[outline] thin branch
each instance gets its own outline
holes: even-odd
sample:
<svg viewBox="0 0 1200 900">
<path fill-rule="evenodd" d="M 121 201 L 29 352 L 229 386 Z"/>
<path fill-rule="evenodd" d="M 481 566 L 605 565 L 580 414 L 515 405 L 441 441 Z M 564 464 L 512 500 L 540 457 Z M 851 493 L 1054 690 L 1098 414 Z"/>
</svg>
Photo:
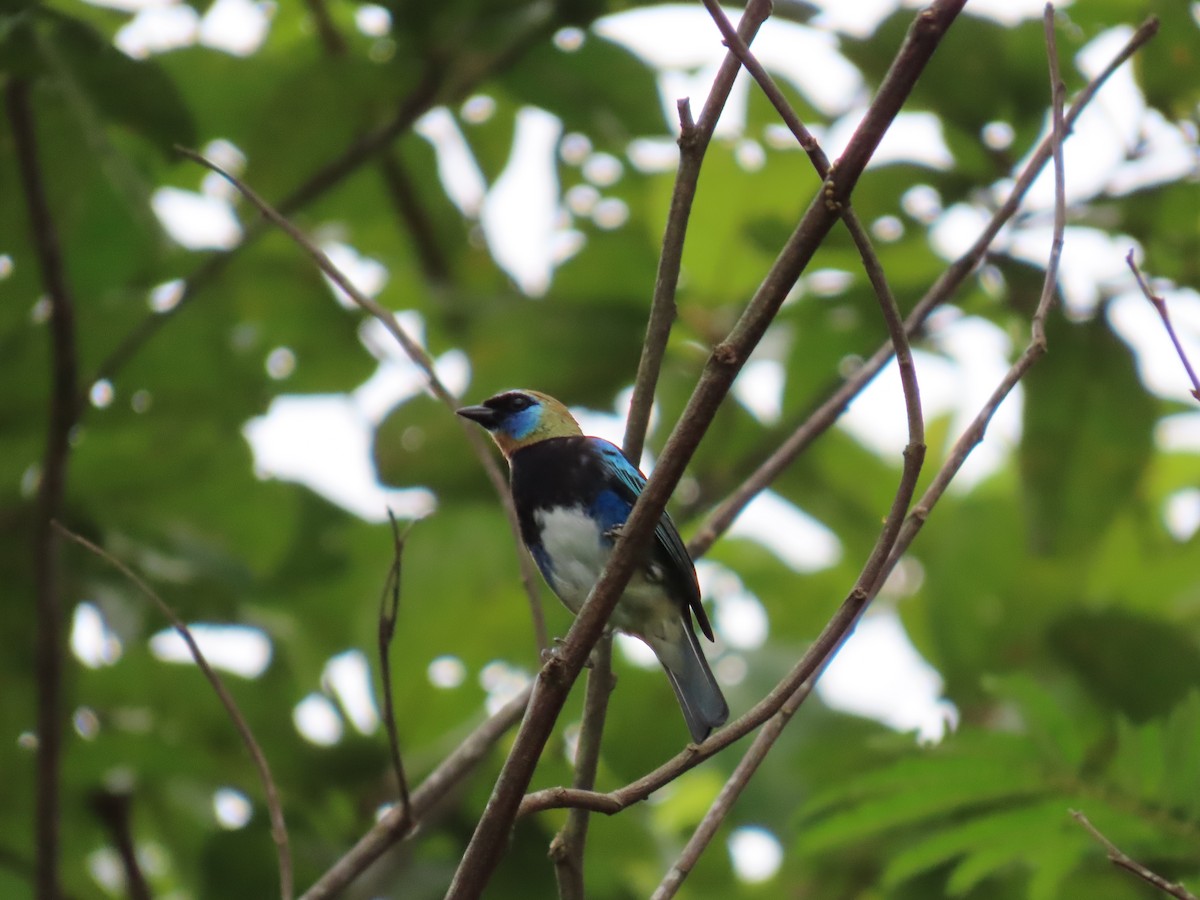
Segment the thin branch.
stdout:
<svg viewBox="0 0 1200 900">
<path fill-rule="evenodd" d="M 395 806 L 382 816 L 351 850 L 343 855 L 299 900 L 327 900 L 336 896 L 357 878 L 391 847 L 411 834 L 421 822 L 452 788 L 459 784 L 486 755 L 501 737 L 519 721 L 528 704 L 531 688 L 527 688 L 479 726 L 450 754 L 436 767 L 412 793 L 408 810 Z"/>
<path fill-rule="evenodd" d="M 694 559 L 704 554 L 758 493 L 765 489 L 818 437 L 834 424 L 856 396 L 866 387 L 892 358 L 892 345 L 888 340 L 824 401 L 753 473 L 713 510 L 687 545 Z M 1054 142 L 1052 133 L 1040 144 L 1015 182 L 1005 201 L 996 211 L 971 248 L 946 269 L 905 320 L 906 331 L 911 335 L 917 332 L 935 309 L 951 298 L 984 257 L 999 231 L 1015 214 L 1029 189 L 1052 156 Z M 1077 96 L 1064 121 L 1064 134 L 1069 134 L 1074 123 L 1110 76 L 1139 49 L 1157 34 L 1159 21 L 1151 17 L 1140 26 L 1124 47 L 1110 62 Z"/>
<path fill-rule="evenodd" d="M 836 186 L 816 197 L 730 334 L 715 347 L 686 408 L 668 440 L 657 465 L 627 520 L 605 570 L 568 632 L 559 653 L 540 670 L 526 718 L 446 896 L 455 900 L 479 897 L 501 857 L 536 764 L 569 691 L 632 574 L 639 549 L 656 526 L 669 497 L 733 381 L 766 330 L 793 285 L 837 219 L 836 204 L 847 200 L 870 156 L 862 147 L 875 147 L 914 83 L 963 4 L 963 0 L 938 0 L 918 16 L 879 95 L 848 145 Z M 702 746 L 718 741 L 724 730 L 706 740 Z M 916 454 L 906 454 L 906 468 L 914 463 Z M 903 73 L 894 72 L 898 65 L 906 67 Z"/>
<path fill-rule="evenodd" d="M 397 782 L 401 809 L 407 810 L 410 802 L 408 786 L 400 752 L 391 682 L 390 649 L 395 633 L 401 590 L 402 555 L 406 538 L 412 527 L 411 523 L 402 534 L 390 507 L 388 515 L 393 537 L 393 559 L 381 598 L 378 619 L 378 647 L 380 663 L 380 675 L 384 700 L 384 721 L 388 736 L 391 759 Z"/>
<path fill-rule="evenodd" d="M 378 320 L 396 340 L 409 358 L 425 374 L 430 392 L 452 413 L 458 408 L 459 402 L 437 375 L 432 359 L 424 348 L 405 331 L 392 312 L 361 292 L 303 232 L 241 180 L 195 151 L 177 146 L 178 153 L 225 178 L 268 220 L 287 234 L 300 248 L 306 252 L 322 272 L 362 309 Z M 508 488 L 508 483 L 482 433 L 456 415 L 456 421 L 500 498 L 507 515 L 516 547 L 539 651 L 545 650 L 549 643 L 533 566 L 527 554 L 520 549 L 523 545 L 519 535 L 519 525 Z"/>
<path fill-rule="evenodd" d="M 767 721 L 798 690 L 802 689 L 819 669 L 816 658 L 826 658 L 835 647 L 835 633 L 851 626 L 856 617 L 857 599 L 852 595 L 840 608 L 802 660 L 763 700 L 747 713 L 699 745 L 691 747 L 634 782 L 607 793 L 581 792 L 560 788 L 543 789 L 525 796 L 519 812 L 522 816 L 546 809 L 580 806 L 611 815 L 647 798 L 655 791 Z M 957 442 L 933 481 L 909 514 L 885 565 L 880 569 L 872 590 L 876 592 L 908 547 L 973 448 L 982 440 L 988 424 L 1004 398 L 1045 352 L 1045 345 L 1033 339 Z M 1037 169 L 1054 153 L 1054 143 L 1060 143 L 1070 124 L 1106 77 L 1128 56 L 1157 33 L 1157 20 L 1150 20 L 1143 25 L 1110 66 L 1078 98 L 1070 116 L 1054 115 L 1060 123 L 1036 154 L 1042 157 Z M 1023 194 L 1038 173 L 1032 161 L 1013 192 Z M 993 221 L 987 230 L 993 236 L 1003 222 Z M 1053 284 L 1058 273 L 1047 270 L 1047 282 Z M 809 443 L 821 430 L 810 429 Z M 964 268 L 964 258 L 950 268 Z M 1053 297 L 1053 291 L 1043 290 L 1043 298 Z M 1013 196 L 1005 205 L 1017 206 Z M 938 284 L 948 281 L 945 273 Z M 1066 216 L 1055 215 L 1060 222 Z"/>
<path fill-rule="evenodd" d="M 572 785 L 575 789 L 589 791 L 593 789 L 599 763 L 601 742 L 609 698 L 616 683 L 612 670 L 612 634 L 606 632 L 593 650 L 587 682 L 582 722 L 575 757 L 575 773 Z M 572 809 L 568 814 L 567 820 L 550 845 L 550 857 L 554 862 L 559 895 L 562 900 L 581 900 L 585 898 L 583 861 L 589 820 L 588 810 Z"/>
<path fill-rule="evenodd" d="M 629 458 L 636 462 L 641 457 L 656 386 L 672 325 L 676 316 L 676 296 L 685 236 L 703 159 L 740 68 L 736 55 L 730 51 L 722 62 L 698 120 L 694 123 L 687 98 L 677 103 L 680 120 L 679 162 L 662 243 L 650 314 L 626 424 L 623 446 Z M 750 42 L 771 12 L 771 0 L 752 0 L 746 5 L 736 33 L 743 44 Z"/>
<path fill-rule="evenodd" d="M 1056 295 L 1066 217 L 1065 204 L 1065 169 L 1063 163 L 1062 145 L 1068 129 L 1063 114 L 1064 87 L 1059 75 L 1053 6 L 1047 3 L 1044 18 L 1051 86 L 1052 110 L 1051 154 L 1055 162 L 1055 211 L 1051 247 L 1039 302 L 1031 320 L 1031 338 L 1025 349 L 1003 378 L 979 412 L 956 442 L 947 458 L 912 511 L 884 572 L 884 578 L 897 563 L 922 528 L 930 513 L 975 447 L 982 442 L 991 419 L 1002 403 L 1025 375 L 1047 352 L 1044 322 Z"/>
<path fill-rule="evenodd" d="M 1113 864 L 1130 872 L 1142 880 L 1168 895 L 1183 900 L 1197 900 L 1196 896 L 1189 892 L 1181 883 L 1171 882 L 1129 857 L 1092 824 L 1083 812 L 1076 810 L 1070 810 L 1070 815 L 1104 847 L 1108 858 Z"/>
<path fill-rule="evenodd" d="M 14 78 L 5 86 L 6 103 L 34 247 L 43 286 L 50 304 L 50 397 L 32 546 L 36 611 L 35 660 L 37 703 L 37 732 L 35 834 L 36 896 L 42 900 L 58 900 L 61 893 L 59 870 L 60 844 L 61 760 L 63 733 L 63 675 L 65 652 L 65 633 L 61 591 L 60 545 L 52 526 L 64 503 L 71 431 L 77 419 L 78 373 L 74 304 L 66 279 L 59 237 L 50 209 L 38 155 L 36 125 L 30 102 L 30 85 L 24 79 Z"/>
<path fill-rule="evenodd" d="M 125 890 L 130 900 L 149 900 L 152 896 L 138 860 L 132 832 L 132 796 L 127 792 L 102 789 L 92 793 L 90 806 L 107 830 L 121 860 L 125 879 Z"/>
<path fill-rule="evenodd" d="M 1166 300 L 1152 291 L 1134 259 L 1134 252 L 1131 248 L 1125 260 L 1133 273 L 1141 290 L 1157 311 L 1193 386 L 1191 393 L 1195 399 L 1200 400 L 1200 381 L 1174 329 L 1170 319 Z"/>
<path fill-rule="evenodd" d="M 115 568 L 154 604 L 184 641 L 194 662 L 212 687 L 252 758 L 263 788 L 271 826 L 272 836 L 276 845 L 280 877 L 280 892 L 283 900 L 291 900 L 294 892 L 290 846 L 279 793 L 264 754 L 245 718 L 221 678 L 207 661 L 187 625 L 155 591 L 123 562 L 99 546 L 55 521 L 53 525 L 60 534 L 88 550 Z"/>
<path fill-rule="evenodd" d="M 869 237 L 847 200 L 841 205 L 842 218 L 860 254 L 884 317 L 899 368 L 906 408 L 909 437 L 903 473 L 884 527 L 851 596 L 861 595 L 863 599 L 856 615 L 860 615 L 883 582 L 882 571 L 897 540 L 920 473 L 925 452 L 924 426 L 914 362 L 900 311 Z M 775 743 L 787 722 L 807 697 L 818 675 L 814 673 L 783 705 L 758 735 L 716 798 L 682 852 L 653 896 L 659 900 L 674 896 L 753 775 Z M 705 5 L 726 38 L 727 43 L 760 84 L 811 159 L 823 179 L 828 173 L 827 158 L 765 70 L 736 34 L 714 0 L 705 0 Z M 845 631 L 847 637 L 854 620 L 849 618 Z M 831 656 L 820 663 L 822 669 Z"/>
<path fill-rule="evenodd" d="M 814 681 L 810 680 L 803 685 L 787 700 L 776 714 L 763 726 L 712 804 L 680 854 L 651 896 L 650 900 L 668 900 L 676 895 L 684 880 L 694 867 L 715 836 L 718 829 L 780 735 L 787 724 L 811 691 Z"/>
<path fill-rule="evenodd" d="M 1055 13 L 1053 4 L 1048 2 L 1044 10 L 1044 28 L 1051 88 L 1052 108 L 1052 129 L 1051 133 L 1055 196 L 1053 236 L 1043 287 L 1038 304 L 1032 319 L 1032 338 L 1034 344 L 1045 346 L 1045 319 L 1056 294 L 1058 285 L 1057 276 L 1063 247 L 1066 215 L 1063 145 L 1066 133 L 1064 119 L 1065 85 L 1060 75 L 1055 27 Z"/>
</svg>

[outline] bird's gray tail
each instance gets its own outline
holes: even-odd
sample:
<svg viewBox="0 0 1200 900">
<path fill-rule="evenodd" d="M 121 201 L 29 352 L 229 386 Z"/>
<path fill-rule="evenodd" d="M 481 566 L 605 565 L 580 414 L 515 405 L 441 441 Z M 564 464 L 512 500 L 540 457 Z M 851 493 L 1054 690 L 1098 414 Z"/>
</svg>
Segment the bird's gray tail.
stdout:
<svg viewBox="0 0 1200 900">
<path fill-rule="evenodd" d="M 694 742 L 703 741 L 713 730 L 726 722 L 729 714 L 728 706 L 708 664 L 695 634 L 688 614 L 684 610 L 681 633 L 674 640 L 652 639 L 647 641 L 666 671 Z"/>
</svg>

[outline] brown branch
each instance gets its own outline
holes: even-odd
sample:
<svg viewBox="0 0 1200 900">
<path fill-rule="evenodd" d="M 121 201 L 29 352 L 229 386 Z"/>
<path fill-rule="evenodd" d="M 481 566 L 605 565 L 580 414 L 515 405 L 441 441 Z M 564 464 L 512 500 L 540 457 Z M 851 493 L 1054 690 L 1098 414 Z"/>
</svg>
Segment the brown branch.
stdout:
<svg viewBox="0 0 1200 900">
<path fill-rule="evenodd" d="M 612 634 L 607 632 L 593 650 L 587 682 L 582 722 L 575 757 L 575 774 L 572 787 L 578 790 L 591 791 L 594 787 L 600 756 L 600 748 L 609 698 L 616 683 L 612 670 Z M 551 843 L 549 856 L 554 862 L 559 895 L 562 900 L 581 900 L 585 898 L 583 862 L 589 819 L 587 810 L 571 809 L 567 821 Z"/>
<path fill-rule="evenodd" d="M 225 178 L 268 220 L 287 234 L 314 262 L 321 271 L 363 310 L 377 319 L 396 340 L 409 358 L 425 374 L 430 392 L 452 413 L 458 408 L 459 402 L 437 375 L 432 359 L 424 348 L 405 331 L 392 312 L 361 292 L 332 262 L 324 252 L 317 247 L 287 218 L 263 199 L 243 181 L 193 150 L 177 147 L 179 153 Z M 509 492 L 507 478 L 498 465 L 482 433 L 459 417 L 455 416 L 461 430 L 500 498 L 507 515 L 517 551 L 539 651 L 546 649 L 549 643 L 533 566 L 527 554 L 520 549 L 523 545 L 519 535 L 519 525 Z"/>
<path fill-rule="evenodd" d="M 689 542 L 688 549 L 694 557 L 702 556 L 728 528 L 745 507 L 822 434 L 835 423 L 851 402 L 893 357 L 891 341 L 883 345 L 844 382 L 740 485 L 713 510 Z M 916 334 L 935 309 L 951 298 L 984 257 L 999 231 L 1015 214 L 1029 189 L 1052 156 L 1053 135 L 1048 135 L 1035 151 L 1014 184 L 1004 203 L 998 208 L 971 248 L 948 267 L 905 319 L 907 334 Z M 1159 23 L 1155 17 L 1142 24 L 1122 49 L 1098 75 L 1079 93 L 1064 120 L 1064 134 L 1069 134 L 1074 123 L 1110 76 L 1139 49 L 1157 34 Z"/>
<path fill-rule="evenodd" d="M 894 548 L 917 483 L 925 453 L 924 426 L 917 379 L 908 338 L 895 298 L 867 233 L 848 202 L 842 203 L 842 218 L 858 250 L 880 306 L 898 364 L 906 407 L 909 436 L 903 473 L 886 523 L 851 596 L 863 596 L 856 618 L 848 618 L 845 635 L 884 581 L 882 570 Z M 818 673 L 814 673 L 793 693 L 757 735 L 653 896 L 657 900 L 674 896 L 772 747 L 790 718 L 809 695 Z M 828 174 L 827 158 L 772 80 L 731 27 L 715 0 L 705 0 L 705 4 L 729 45 L 769 97 L 823 178 Z M 819 663 L 822 669 L 833 653 Z"/>
<path fill-rule="evenodd" d="M 138 860 L 132 832 L 132 796 L 127 792 L 99 789 L 91 795 L 91 807 L 108 832 L 121 860 L 125 879 L 125 890 L 130 900 L 150 900 L 152 895 Z"/>
<path fill-rule="evenodd" d="M 350 884 L 391 847 L 411 834 L 443 797 L 466 777 L 496 743 L 522 716 L 528 703 L 531 689 L 527 688 L 477 728 L 449 755 L 439 764 L 411 794 L 409 808 L 393 807 L 302 896 L 299 900 L 326 900 L 336 896 Z"/>
<path fill-rule="evenodd" d="M 849 144 L 835 188 L 814 198 L 797 228 L 729 335 L 714 349 L 685 410 L 667 442 L 660 459 L 630 515 L 603 574 L 567 634 L 559 653 L 544 666 L 536 679 L 530 709 L 446 896 L 453 899 L 479 897 L 498 863 L 531 776 L 571 686 L 635 568 L 637 550 L 648 539 L 683 471 L 740 369 L 761 338 L 794 283 L 836 221 L 836 203 L 847 200 L 870 156 L 861 147 L 875 146 L 904 101 L 904 85 L 911 86 L 963 5 L 963 0 L 941 0 L 919 14 L 896 59 L 908 69 L 902 74 L 891 73 Z M 917 462 L 915 454 L 906 454 L 906 468 Z M 701 747 L 719 740 L 724 730 L 706 740 Z"/>
<path fill-rule="evenodd" d="M 773 746 L 784 728 L 811 691 L 814 681 L 810 680 L 800 687 L 762 728 L 715 799 L 682 851 L 649 900 L 668 900 L 676 895 L 684 880 L 694 867 L 715 836 L 718 828 Z"/>
<path fill-rule="evenodd" d="M 1142 880 L 1168 895 L 1183 900 L 1198 900 L 1180 883 L 1173 883 L 1128 856 L 1094 826 L 1083 812 L 1076 810 L 1070 810 L 1070 815 L 1104 847 L 1108 858 L 1113 864 L 1130 872 Z"/>
<path fill-rule="evenodd" d="M 579 806 L 611 815 L 647 798 L 655 791 L 767 721 L 798 690 L 808 686 L 808 678 L 820 669 L 813 661 L 818 657 L 827 657 L 837 644 L 832 642 L 837 631 L 852 624 L 856 615 L 856 599 L 853 594 L 841 607 L 799 664 L 757 706 L 698 746 L 691 747 L 638 780 L 608 793 L 579 792 L 553 787 L 526 795 L 520 809 L 521 816 L 547 809 Z M 982 440 L 988 423 L 1007 394 L 1045 351 L 1045 345 L 1032 338 L 1029 346 L 1005 376 L 989 400 L 956 443 L 951 453 L 907 518 L 885 565 L 881 568 L 872 589 L 876 591 L 909 546 L 973 447 Z M 1109 66 L 1080 94 L 1070 116 L 1062 117 L 1058 99 L 1054 119 L 1057 126 L 1038 151 L 1041 161 L 1032 160 L 1005 205 L 1016 207 L 1018 194 L 1022 196 L 1069 129 L 1069 125 L 1116 67 L 1157 32 L 1157 20 L 1148 20 Z M 1003 223 L 994 219 L 985 231 L 993 237 Z M 950 268 L 970 270 L 963 257 Z M 1048 264 L 1047 283 L 1052 285 L 1057 277 Z M 1049 303 L 1054 291 L 1043 289 L 1043 303 Z M 809 429 L 809 443 L 821 430 Z M 952 280 L 944 273 L 938 285 Z M 937 284 L 925 300 L 936 295 Z M 1056 211 L 1057 222 L 1066 219 Z"/>
<path fill-rule="evenodd" d="M 393 559 L 381 598 L 378 619 L 378 647 L 380 663 L 380 675 L 384 700 L 384 719 L 393 769 L 396 776 L 401 809 L 407 810 L 410 802 L 408 786 L 400 752 L 391 682 L 390 649 L 395 634 L 401 587 L 402 556 L 405 542 L 412 524 L 401 533 L 395 518 L 389 507 L 388 515 L 393 537 Z"/>
<path fill-rule="evenodd" d="M 61 587 L 60 546 L 52 524 L 62 508 L 65 494 L 71 431 L 78 417 L 78 362 L 73 299 L 67 282 L 58 233 L 53 219 L 38 156 L 36 125 L 30 102 L 30 84 L 23 79 L 12 78 L 4 91 L 34 248 L 44 289 L 50 304 L 49 330 L 51 371 L 46 443 L 42 460 L 32 544 L 36 608 L 35 663 L 37 702 L 36 808 L 34 813 L 36 896 L 42 900 L 58 900 L 61 890 L 59 875 L 61 767 L 63 732 L 63 674 L 65 654 L 65 631 Z"/>
<path fill-rule="evenodd" d="M 677 105 L 680 119 L 679 160 L 663 238 L 650 314 L 632 395 L 623 443 L 626 454 L 636 463 L 641 457 L 657 382 L 671 328 L 677 313 L 676 295 L 686 231 L 704 157 L 741 65 L 731 51 L 722 62 L 698 120 L 694 123 L 687 98 L 679 100 Z M 752 0 L 746 6 L 735 35 L 745 44 L 752 40 L 771 10 L 771 0 Z"/>
<path fill-rule="evenodd" d="M 123 562 L 99 546 L 55 521 L 52 526 L 62 535 L 88 550 L 115 568 L 155 605 L 184 641 L 194 662 L 210 684 L 238 733 L 253 761 L 262 785 L 277 851 L 280 879 L 280 892 L 283 900 L 291 900 L 294 892 L 290 846 L 279 793 L 264 754 L 245 718 L 221 678 L 209 664 L 186 624 L 152 588 Z"/>
<path fill-rule="evenodd" d="M 1134 251 L 1130 250 L 1126 257 L 1126 261 L 1133 273 L 1141 290 L 1146 298 L 1156 309 L 1193 386 L 1191 393 L 1195 399 L 1200 400 L 1200 381 L 1174 329 L 1170 319 L 1166 300 L 1152 291 L 1134 259 Z"/>
</svg>

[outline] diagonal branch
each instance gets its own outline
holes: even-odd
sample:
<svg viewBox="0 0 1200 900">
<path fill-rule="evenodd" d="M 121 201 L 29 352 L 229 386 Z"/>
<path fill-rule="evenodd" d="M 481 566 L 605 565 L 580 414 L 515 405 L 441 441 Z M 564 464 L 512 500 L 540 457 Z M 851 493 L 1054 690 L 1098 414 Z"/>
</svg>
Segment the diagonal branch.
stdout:
<svg viewBox="0 0 1200 900">
<path fill-rule="evenodd" d="M 1133 273 L 1141 291 L 1146 298 L 1155 308 L 1192 384 L 1191 395 L 1200 401 L 1200 381 L 1175 331 L 1170 318 L 1166 300 L 1152 291 L 1134 259 L 1134 253 L 1131 249 L 1126 258 L 1127 264 Z"/>
<path fill-rule="evenodd" d="M 312 259 L 319 269 L 362 309 L 377 319 L 396 340 L 409 358 L 425 374 L 430 392 L 452 413 L 459 405 L 458 400 L 437 375 L 432 359 L 424 348 L 404 330 L 392 312 L 361 292 L 332 262 L 324 252 L 317 247 L 290 221 L 241 180 L 195 151 L 180 147 L 175 149 L 181 154 L 225 178 L 274 225 L 284 231 Z M 537 577 L 527 553 L 523 552 L 515 510 L 509 493 L 507 480 L 481 433 L 456 415 L 456 421 L 500 498 L 512 532 L 527 593 L 539 651 L 549 646 L 537 585 Z"/>
<path fill-rule="evenodd" d="M 754 497 L 768 486 L 814 441 L 835 423 L 854 398 L 867 386 L 893 357 L 891 341 L 883 345 L 844 382 L 740 485 L 713 510 L 689 542 L 688 548 L 693 557 L 702 556 L 727 529 Z M 1053 136 L 1049 134 L 1038 147 L 1015 182 L 1005 201 L 996 211 L 971 248 L 947 268 L 925 295 L 914 307 L 905 320 L 906 331 L 911 335 L 917 332 L 935 309 L 950 299 L 982 260 L 1002 227 L 1014 216 L 1030 187 L 1052 156 Z M 1069 134 L 1074 123 L 1110 76 L 1157 33 L 1160 24 L 1156 18 L 1150 18 L 1140 26 L 1124 47 L 1110 62 L 1077 96 L 1064 120 L 1064 134 Z"/>
<path fill-rule="evenodd" d="M 1071 809 L 1070 814 L 1084 829 L 1104 847 L 1108 858 L 1113 864 L 1128 871 L 1160 891 L 1179 900 L 1198 900 L 1180 883 L 1173 883 L 1127 855 L 1092 824 L 1083 812 Z"/>
<path fill-rule="evenodd" d="M 963 6 L 964 0 L 938 0 L 917 16 L 884 83 L 840 162 L 836 181 L 815 198 L 730 334 L 714 349 L 685 410 L 667 442 L 660 459 L 622 531 L 608 565 L 568 633 L 559 654 L 545 665 L 536 679 L 530 709 L 450 887 L 447 898 L 475 898 L 481 894 L 502 855 L 525 790 L 571 686 L 606 623 L 632 573 L 638 548 L 648 539 L 684 469 L 740 369 L 765 332 L 794 283 L 837 220 L 837 205 L 847 201 L 869 158 L 946 31 Z M 918 461 L 915 454 L 906 454 L 906 467 Z M 722 731 L 705 741 L 705 745 L 720 738 Z M 877 564 L 874 553 L 868 566 Z"/>
<path fill-rule="evenodd" d="M 680 122 L 679 161 L 663 239 L 650 314 L 628 414 L 623 446 L 627 456 L 636 462 L 641 456 L 660 369 L 676 312 L 676 296 L 685 236 L 702 163 L 721 113 L 727 101 L 740 67 L 736 54 L 729 52 L 721 65 L 697 122 L 693 122 L 687 99 L 678 100 Z M 735 34 L 743 46 L 752 40 L 771 10 L 770 0 L 752 0 L 746 7 Z"/>
<path fill-rule="evenodd" d="M 545 809 L 580 806 L 611 815 L 641 800 L 769 720 L 820 667 L 813 664 L 813 655 L 821 655 L 829 634 L 850 612 L 844 603 L 800 663 L 754 708 L 698 746 L 691 747 L 634 782 L 608 793 L 578 792 L 563 788 L 551 788 L 528 794 L 519 809 L 522 816 Z M 913 541 L 933 508 L 975 445 L 982 440 L 989 421 L 1003 400 L 1046 349 L 1032 338 L 1029 346 L 1006 375 L 971 424 L 960 437 L 938 473 L 906 519 L 892 551 L 873 589 L 877 589 Z M 1020 198 L 1069 130 L 1070 124 L 1113 70 L 1157 33 L 1157 19 L 1147 20 L 1108 67 L 1078 97 L 1070 115 L 1055 114 L 1055 121 L 1062 121 L 1041 147 L 1023 174 L 1008 201 L 985 231 L 993 237 L 1017 206 Z M 972 266 L 964 256 L 950 267 L 969 272 Z M 1052 288 L 1043 290 L 1042 299 L 1048 304 L 1053 296 Z M 1048 270 L 1046 284 L 1053 285 L 1057 273 Z M 937 285 L 953 281 L 944 272 Z M 937 284 L 921 304 L 935 296 Z M 824 429 L 814 429 L 809 442 Z"/>
<path fill-rule="evenodd" d="M 281 898 L 290 900 L 294 895 L 291 852 L 279 794 L 266 758 L 249 725 L 221 678 L 207 661 L 187 625 L 153 589 L 124 563 L 91 541 L 55 521 L 54 526 L 60 534 L 85 548 L 117 569 L 142 593 L 153 603 L 183 639 L 195 663 L 212 687 L 252 758 L 262 784 L 278 857 Z"/>
<path fill-rule="evenodd" d="M 412 834 L 422 821 L 450 790 L 461 782 L 508 730 L 518 722 L 527 707 L 531 691 L 527 688 L 473 731 L 460 745 L 437 766 L 411 794 L 409 807 L 394 806 L 302 896 L 299 900 L 328 900 L 338 895 L 392 846 Z"/>
<path fill-rule="evenodd" d="M 378 646 L 380 665 L 380 674 L 384 703 L 384 719 L 389 741 L 389 748 L 394 772 L 396 776 L 401 809 L 407 809 L 410 802 L 408 784 L 400 753 L 391 680 L 390 651 L 395 634 L 400 598 L 403 548 L 412 524 L 402 533 L 390 508 L 388 514 L 393 536 L 393 559 L 381 598 L 378 619 Z"/>
</svg>

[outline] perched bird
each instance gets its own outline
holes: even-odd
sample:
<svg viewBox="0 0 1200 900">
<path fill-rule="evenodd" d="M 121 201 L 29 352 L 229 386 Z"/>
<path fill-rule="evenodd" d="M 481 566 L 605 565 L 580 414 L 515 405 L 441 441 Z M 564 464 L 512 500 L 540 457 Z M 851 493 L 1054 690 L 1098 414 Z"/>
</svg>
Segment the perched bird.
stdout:
<svg viewBox="0 0 1200 900">
<path fill-rule="evenodd" d="M 543 393 L 527 390 L 512 390 L 492 396 L 481 405 L 458 409 L 458 414 L 485 427 L 510 464 L 512 494 L 524 542 L 553 592 L 576 615 L 604 570 L 618 536 L 647 479 L 617 446 L 600 438 L 586 435 L 564 405 Z M 613 627 L 640 638 L 651 648 L 667 672 L 693 740 L 699 742 L 728 718 L 728 707 L 703 654 L 692 625 L 692 615 L 707 638 L 713 641 L 713 633 L 702 603 L 693 563 L 670 517 L 664 511 L 641 564 L 629 582 L 609 621 Z"/>
</svg>

